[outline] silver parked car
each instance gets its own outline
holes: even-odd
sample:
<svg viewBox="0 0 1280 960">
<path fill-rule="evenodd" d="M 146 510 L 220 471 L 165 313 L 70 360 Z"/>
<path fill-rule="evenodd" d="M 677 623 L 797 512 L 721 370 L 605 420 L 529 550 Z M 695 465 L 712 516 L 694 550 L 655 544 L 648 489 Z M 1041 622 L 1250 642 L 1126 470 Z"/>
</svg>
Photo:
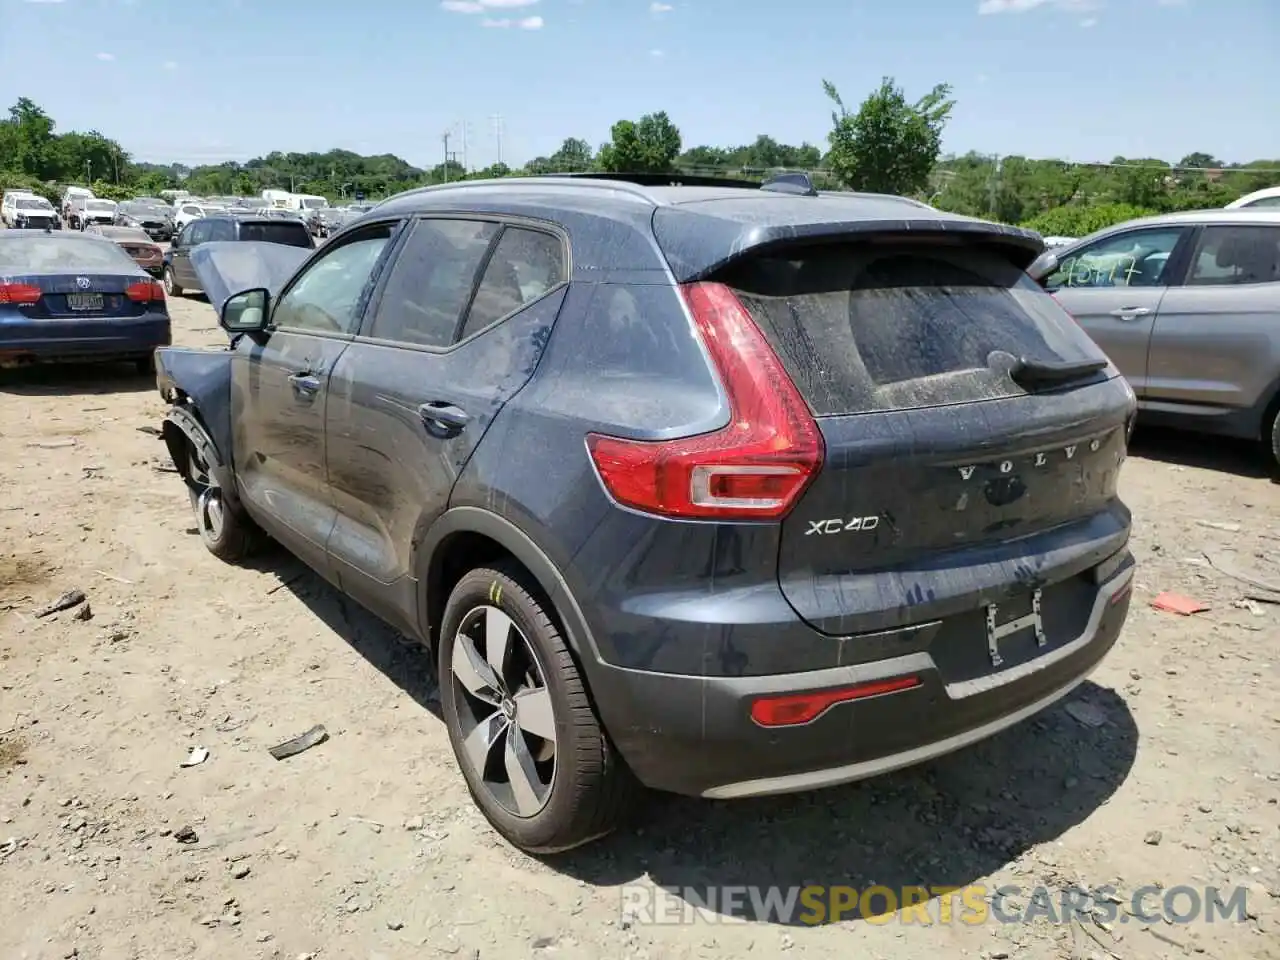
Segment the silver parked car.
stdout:
<svg viewBox="0 0 1280 960">
<path fill-rule="evenodd" d="M 1187 429 L 1262 441 L 1280 464 L 1280 238 L 1280 209 L 1197 210 L 1142 219 L 1111 227 L 1061 248 L 1046 251 L 1027 271 L 1076 318 L 1130 382 L 1138 398 L 1142 419 Z"/>
</svg>

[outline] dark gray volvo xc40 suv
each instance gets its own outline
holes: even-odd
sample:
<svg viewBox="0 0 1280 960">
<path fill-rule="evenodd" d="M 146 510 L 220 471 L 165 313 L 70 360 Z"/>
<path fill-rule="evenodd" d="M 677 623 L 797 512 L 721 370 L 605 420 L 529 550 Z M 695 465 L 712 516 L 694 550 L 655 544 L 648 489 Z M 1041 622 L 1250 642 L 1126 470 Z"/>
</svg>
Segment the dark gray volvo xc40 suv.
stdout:
<svg viewBox="0 0 1280 960">
<path fill-rule="evenodd" d="M 1106 655 L 1126 619 L 1133 573 L 1129 513 L 1116 494 L 1136 400 L 1122 378 L 1066 313 L 1023 272 L 1043 248 L 1037 234 L 936 211 L 901 197 L 819 192 L 802 183 L 672 183 L 643 176 L 522 178 L 414 190 L 378 204 L 314 252 L 264 244 L 203 244 L 192 261 L 232 340 L 227 350 L 160 349 L 157 381 L 170 404 L 163 435 L 188 487 L 204 541 L 219 558 L 237 560 L 268 534 L 348 595 L 435 651 L 447 731 L 473 798 L 502 835 L 529 852 L 564 850 L 612 830 L 643 786 L 718 799 L 805 790 L 871 776 L 958 749 L 1018 722 L 1067 695 Z"/>
</svg>

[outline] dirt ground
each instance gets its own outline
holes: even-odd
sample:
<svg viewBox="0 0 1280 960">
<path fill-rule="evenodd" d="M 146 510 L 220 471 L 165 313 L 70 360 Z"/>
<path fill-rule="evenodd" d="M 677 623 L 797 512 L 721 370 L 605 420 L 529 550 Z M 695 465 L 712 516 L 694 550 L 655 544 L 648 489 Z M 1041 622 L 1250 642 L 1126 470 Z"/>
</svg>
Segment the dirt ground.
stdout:
<svg viewBox="0 0 1280 960">
<path fill-rule="evenodd" d="M 867 783 L 802 796 L 720 803 L 654 796 L 637 826 L 586 850 L 541 863 L 502 844 L 470 803 L 448 747 L 429 661 L 281 552 L 241 569 L 215 561 L 196 536 L 185 493 L 154 433 L 164 408 L 151 383 L 120 368 L 0 372 L 0 958 L 459 958 L 929 957 L 1045 958 L 1280 957 L 1280 606 L 1243 599 L 1256 590 L 1217 566 L 1280 582 L 1280 496 L 1248 446 L 1140 432 L 1121 485 L 1136 518 L 1134 548 L 1141 564 L 1130 621 L 1115 651 L 1070 701 L 988 742 L 923 767 Z M 1246 919 L 1147 924 L 1084 914 L 1072 922 L 911 924 L 876 916 L 823 925 L 734 922 L 650 926 L 620 914 L 621 884 L 665 885 L 922 885 L 1115 886 L 1122 900 L 1144 885 L 1247 886 Z M 178 342 L 215 344 L 221 339 L 208 304 L 186 299 L 172 304 Z M 279 763 L 266 749 L 321 722 L 329 741 Z M 41 606 L 72 588 L 85 592 L 92 617 L 33 615 Z M 1161 590 L 1179 591 L 1210 606 L 1187 618 L 1149 607 Z M 197 745 L 211 753 L 199 766 L 179 766 Z"/>
</svg>

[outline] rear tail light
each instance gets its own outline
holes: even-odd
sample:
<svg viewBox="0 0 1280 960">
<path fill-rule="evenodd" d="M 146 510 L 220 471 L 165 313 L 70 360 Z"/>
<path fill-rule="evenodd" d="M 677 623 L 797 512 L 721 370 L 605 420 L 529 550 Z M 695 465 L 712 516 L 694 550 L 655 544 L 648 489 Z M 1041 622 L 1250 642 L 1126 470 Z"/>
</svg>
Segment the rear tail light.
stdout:
<svg viewBox="0 0 1280 960">
<path fill-rule="evenodd" d="M 764 697 L 754 700 L 751 706 L 751 715 L 754 722 L 761 726 L 772 727 L 802 725 L 812 722 L 836 704 L 909 690 L 921 686 L 919 676 L 911 675 L 866 683 L 853 686 L 800 694 Z"/>
<path fill-rule="evenodd" d="M 17 283 L 15 284 L 0 284 L 0 304 L 7 304 L 28 305 L 38 303 L 43 293 L 37 285 Z"/>
<path fill-rule="evenodd" d="M 125 293 L 128 299 L 137 302 L 146 302 L 163 301 L 165 298 L 163 286 L 158 281 L 140 281 L 127 287 Z"/>
<path fill-rule="evenodd" d="M 771 347 L 734 292 L 723 284 L 703 282 L 682 287 L 682 294 L 727 395 L 731 409 L 729 425 L 710 433 L 666 441 L 640 441 L 594 434 L 587 436 L 588 449 L 606 489 L 620 503 L 649 513 L 682 518 L 776 520 L 786 515 L 821 468 L 825 452 L 822 437 L 806 405 Z"/>
</svg>

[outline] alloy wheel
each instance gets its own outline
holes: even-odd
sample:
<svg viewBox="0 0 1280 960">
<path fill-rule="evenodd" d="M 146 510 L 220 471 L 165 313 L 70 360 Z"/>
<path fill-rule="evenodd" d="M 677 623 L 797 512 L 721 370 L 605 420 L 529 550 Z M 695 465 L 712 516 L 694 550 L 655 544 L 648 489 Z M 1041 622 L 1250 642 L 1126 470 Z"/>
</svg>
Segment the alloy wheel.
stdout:
<svg viewBox="0 0 1280 960">
<path fill-rule="evenodd" d="M 207 462 L 199 453 L 192 449 L 189 456 L 189 475 L 192 481 L 199 489 L 194 498 L 194 506 L 198 525 L 202 536 L 215 542 L 222 536 L 225 520 L 225 513 L 220 489 Z"/>
<path fill-rule="evenodd" d="M 496 803 L 515 816 L 528 819 L 544 808 L 550 796 L 556 772 L 556 728 L 553 704 L 545 675 L 532 646 L 510 616 L 494 605 L 475 607 L 463 617 L 453 641 L 450 682 L 454 685 L 454 711 L 460 737 L 462 762 L 470 766 L 476 778 Z"/>
</svg>

